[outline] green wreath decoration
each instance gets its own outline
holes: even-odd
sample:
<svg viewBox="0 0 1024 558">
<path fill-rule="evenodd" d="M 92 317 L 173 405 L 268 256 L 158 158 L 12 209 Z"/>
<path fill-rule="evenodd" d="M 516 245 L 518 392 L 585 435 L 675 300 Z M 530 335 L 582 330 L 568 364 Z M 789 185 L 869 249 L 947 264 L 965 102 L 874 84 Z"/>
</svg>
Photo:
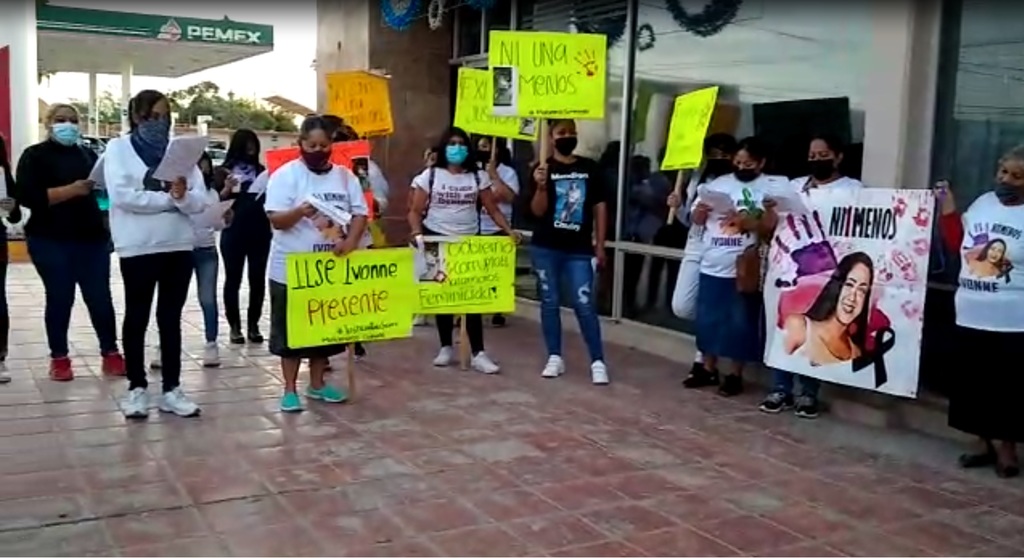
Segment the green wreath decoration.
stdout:
<svg viewBox="0 0 1024 558">
<path fill-rule="evenodd" d="M 690 14 L 680 5 L 679 0 L 665 0 L 665 5 L 671 16 L 683 29 L 696 35 L 704 38 L 716 35 L 735 19 L 743 0 L 711 0 L 698 14 Z"/>
</svg>

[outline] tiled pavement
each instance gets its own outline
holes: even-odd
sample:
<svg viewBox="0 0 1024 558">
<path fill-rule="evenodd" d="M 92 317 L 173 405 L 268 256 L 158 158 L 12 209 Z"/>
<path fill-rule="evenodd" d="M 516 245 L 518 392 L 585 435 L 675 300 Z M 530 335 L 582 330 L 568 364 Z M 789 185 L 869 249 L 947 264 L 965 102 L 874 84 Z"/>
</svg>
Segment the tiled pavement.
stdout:
<svg viewBox="0 0 1024 558">
<path fill-rule="evenodd" d="M 516 319 L 508 329 L 487 331 L 489 350 L 506 368 L 498 378 L 430 367 L 434 331 L 420 328 L 414 340 L 371 346 L 369 359 L 358 369 L 359 397 L 347 406 L 313 405 L 302 415 L 283 416 L 275 410 L 281 386 L 274 360 L 260 347 L 223 351 L 224 367 L 205 371 L 194 361 L 201 346 L 201 319 L 193 297 L 188 306 L 185 386 L 204 407 L 201 419 L 153 416 L 147 424 L 125 424 L 113 402 L 124 382 L 99 378 L 95 344 L 83 306 L 78 305 L 72 333 L 78 378 L 70 384 L 47 381 L 41 288 L 30 266 L 13 265 L 8 279 L 13 325 L 10 367 L 15 381 L 0 390 L 0 555 L 473 555 L 686 555 L 855 556 L 898 555 L 1022 555 L 1024 548 L 1024 484 L 995 480 L 989 471 L 966 475 L 951 466 L 957 448 L 897 432 L 873 431 L 837 423 L 827 416 L 814 423 L 757 413 L 754 394 L 729 402 L 709 393 L 683 392 L 678 386 L 679 366 L 623 347 L 609 347 L 613 386 L 591 387 L 580 365 L 560 380 L 543 380 L 537 375 L 543 360 L 537 325 Z M 582 363 L 580 342 L 570 339 L 569 363 Z"/>
</svg>

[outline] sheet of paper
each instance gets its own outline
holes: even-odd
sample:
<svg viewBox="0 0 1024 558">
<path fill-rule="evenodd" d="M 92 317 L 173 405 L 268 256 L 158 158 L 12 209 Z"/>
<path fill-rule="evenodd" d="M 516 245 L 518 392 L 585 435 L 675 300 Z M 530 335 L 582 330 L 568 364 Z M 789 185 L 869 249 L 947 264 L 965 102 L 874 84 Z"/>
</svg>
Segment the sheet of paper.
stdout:
<svg viewBox="0 0 1024 558">
<path fill-rule="evenodd" d="M 265 195 L 267 186 L 269 182 L 269 172 L 265 170 L 259 174 L 250 186 L 248 191 L 250 194 L 254 194 L 258 197 Z M 233 189 L 236 193 L 240 190 L 240 186 Z"/>
<path fill-rule="evenodd" d="M 333 221 L 347 230 L 348 227 L 352 220 L 352 215 L 348 212 L 331 204 L 324 202 L 312 196 L 308 196 L 305 201 L 312 205 L 316 210 L 325 215 Z"/>
<path fill-rule="evenodd" d="M 731 196 L 725 193 L 707 188 L 704 185 L 698 188 L 697 196 L 699 201 L 711 207 L 712 212 L 720 213 L 724 213 L 735 209 L 735 204 Z"/>
<path fill-rule="evenodd" d="M 102 154 L 94 165 L 87 179 L 95 183 L 95 189 L 105 189 L 104 163 L 105 159 L 105 154 Z"/>
<path fill-rule="evenodd" d="M 170 140 L 163 158 L 153 173 L 153 178 L 166 182 L 172 182 L 180 177 L 189 178 L 200 157 L 207 147 L 209 142 L 208 138 L 204 136 L 176 136 Z"/>
<path fill-rule="evenodd" d="M 806 203 L 805 197 L 795 190 L 787 183 L 773 185 L 765 191 L 765 197 L 772 200 L 776 203 L 775 212 L 781 214 L 789 214 L 800 215 L 809 213 L 810 210 Z"/>
</svg>

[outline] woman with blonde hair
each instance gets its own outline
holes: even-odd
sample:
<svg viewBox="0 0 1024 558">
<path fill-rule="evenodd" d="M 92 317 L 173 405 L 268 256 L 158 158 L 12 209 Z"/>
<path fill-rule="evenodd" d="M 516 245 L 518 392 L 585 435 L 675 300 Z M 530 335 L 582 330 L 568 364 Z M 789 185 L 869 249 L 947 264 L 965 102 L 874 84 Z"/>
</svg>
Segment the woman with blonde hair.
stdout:
<svg viewBox="0 0 1024 558">
<path fill-rule="evenodd" d="M 55 104 L 50 107 L 45 119 L 47 139 L 27 148 L 21 155 L 16 174 L 19 202 L 31 210 L 31 218 L 25 226 L 27 246 L 31 259 L 44 285 L 46 299 L 44 317 L 51 359 L 49 372 L 53 381 L 71 381 L 74 375 L 69 354 L 68 334 L 76 287 L 80 288 L 99 342 L 103 374 L 120 376 L 125 374 L 125 363 L 118 349 L 115 316 L 110 289 L 110 235 L 96 197 L 96 185 L 88 178 L 98 158 L 93 151 L 80 145 L 79 112 L 68 104 Z"/>
</svg>

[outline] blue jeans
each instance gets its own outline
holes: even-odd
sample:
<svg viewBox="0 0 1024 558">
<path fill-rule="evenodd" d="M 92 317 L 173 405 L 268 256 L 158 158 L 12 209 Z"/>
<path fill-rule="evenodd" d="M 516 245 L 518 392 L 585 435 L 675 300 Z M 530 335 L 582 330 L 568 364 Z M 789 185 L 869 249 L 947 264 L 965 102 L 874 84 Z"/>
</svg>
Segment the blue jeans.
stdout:
<svg viewBox="0 0 1024 558">
<path fill-rule="evenodd" d="M 110 256 L 108 242 L 89 242 L 65 241 L 31 236 L 26 239 L 29 254 L 45 288 L 45 324 L 51 358 L 67 357 L 69 353 L 68 331 L 76 294 L 76 284 L 81 291 L 99 342 L 101 354 L 117 352 L 116 320 L 110 290 Z"/>
<path fill-rule="evenodd" d="M 203 313 L 205 336 L 206 342 L 211 343 L 217 340 L 219 323 L 217 293 L 219 261 L 219 257 L 216 247 L 200 247 L 193 250 L 193 257 L 199 302 Z"/>
<path fill-rule="evenodd" d="M 592 361 L 604 361 L 600 324 L 593 295 L 593 288 L 595 276 L 591 256 L 532 246 L 530 249 L 534 271 L 538 279 L 538 288 L 541 299 L 541 322 L 544 339 L 549 355 L 562 355 L 562 330 L 560 318 L 560 301 L 561 287 L 567 286 L 572 297 L 572 307 L 575 313 L 585 342 Z"/>
<path fill-rule="evenodd" d="M 773 369 L 773 382 L 775 387 L 775 391 L 783 393 L 787 395 L 793 395 L 795 378 L 797 375 L 790 372 L 777 369 Z M 820 380 L 809 376 L 799 375 L 801 387 L 801 395 L 817 400 L 820 387 Z"/>
</svg>

